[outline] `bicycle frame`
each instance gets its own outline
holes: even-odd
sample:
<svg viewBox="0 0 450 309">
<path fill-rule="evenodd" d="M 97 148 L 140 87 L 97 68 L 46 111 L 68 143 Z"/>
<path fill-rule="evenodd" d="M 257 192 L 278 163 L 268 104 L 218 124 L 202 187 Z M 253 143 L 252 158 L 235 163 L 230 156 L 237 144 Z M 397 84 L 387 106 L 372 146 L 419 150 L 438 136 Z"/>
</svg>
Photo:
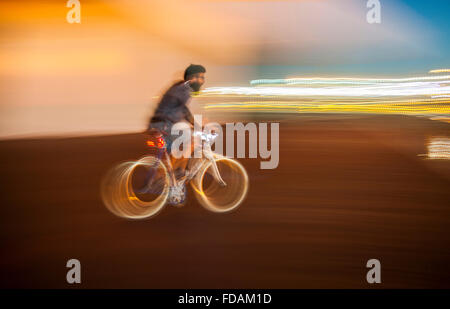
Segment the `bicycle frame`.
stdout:
<svg viewBox="0 0 450 309">
<path fill-rule="evenodd" d="M 206 134 L 200 131 L 200 137 L 203 142 L 203 147 L 202 152 L 203 156 L 201 160 L 193 167 L 192 166 L 188 176 L 184 176 L 178 180 L 176 179 L 174 170 L 172 165 L 170 156 L 164 143 L 161 144 L 165 147 L 160 147 L 160 143 L 153 143 L 151 147 L 159 147 L 156 157 L 158 162 L 164 157 L 166 166 L 170 179 L 171 186 L 174 187 L 180 186 L 188 182 L 197 175 L 198 172 L 203 168 L 205 164 L 208 164 L 208 160 L 211 164 L 213 173 L 212 174 L 215 180 L 222 186 L 226 186 L 225 182 L 221 176 L 215 160 L 215 155 L 211 148 L 211 144 L 217 136 L 217 134 Z M 150 172 L 145 182 L 147 186 L 153 179 L 155 173 Z"/>
</svg>

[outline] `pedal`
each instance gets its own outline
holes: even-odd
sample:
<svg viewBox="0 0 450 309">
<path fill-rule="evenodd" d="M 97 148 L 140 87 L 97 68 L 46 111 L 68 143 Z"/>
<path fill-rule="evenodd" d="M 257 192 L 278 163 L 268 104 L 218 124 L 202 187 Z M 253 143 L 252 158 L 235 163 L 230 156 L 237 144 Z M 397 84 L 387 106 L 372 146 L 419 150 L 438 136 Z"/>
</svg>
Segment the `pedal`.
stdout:
<svg viewBox="0 0 450 309">
<path fill-rule="evenodd" d="M 169 195 L 168 202 L 173 206 L 180 207 L 184 206 L 186 199 L 186 191 L 187 193 L 186 187 L 183 182 L 183 184 L 178 184 L 180 185 L 170 187 L 169 191 Z"/>
</svg>

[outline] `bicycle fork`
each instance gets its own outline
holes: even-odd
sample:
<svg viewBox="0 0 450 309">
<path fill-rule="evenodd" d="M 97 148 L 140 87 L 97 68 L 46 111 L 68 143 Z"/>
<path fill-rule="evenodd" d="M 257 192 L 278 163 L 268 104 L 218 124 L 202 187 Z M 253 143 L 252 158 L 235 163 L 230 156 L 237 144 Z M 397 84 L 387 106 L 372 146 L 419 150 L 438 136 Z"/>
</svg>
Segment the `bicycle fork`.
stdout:
<svg viewBox="0 0 450 309">
<path fill-rule="evenodd" d="M 205 156 L 211 163 L 213 174 L 212 172 L 214 179 L 218 182 L 221 187 L 225 187 L 227 185 L 225 181 L 223 180 L 221 176 L 216 162 L 214 158 L 213 153 L 209 144 L 204 145 L 206 146 L 203 152 Z"/>
</svg>

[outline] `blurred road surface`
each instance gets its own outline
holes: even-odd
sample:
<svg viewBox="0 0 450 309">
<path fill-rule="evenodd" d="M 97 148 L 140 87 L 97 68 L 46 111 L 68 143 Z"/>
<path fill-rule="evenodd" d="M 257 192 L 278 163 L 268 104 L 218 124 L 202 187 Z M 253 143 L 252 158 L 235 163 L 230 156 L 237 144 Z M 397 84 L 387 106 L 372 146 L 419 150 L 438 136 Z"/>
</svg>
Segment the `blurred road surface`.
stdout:
<svg viewBox="0 0 450 309">
<path fill-rule="evenodd" d="M 403 116 L 304 116 L 280 124 L 280 164 L 276 170 L 259 170 L 260 158 L 241 160 L 250 174 L 250 191 L 247 199 L 237 211 L 229 214 L 210 213 L 199 205 L 190 191 L 189 201 L 184 208 L 166 207 L 154 220 L 130 221 L 114 217 L 102 204 L 99 193 L 101 176 L 111 167 L 120 161 L 140 158 L 146 151 L 141 134 L 95 137 L 0 141 L 1 198 L 0 235 L 0 287 L 16 287 L 63 288 L 72 286 L 66 283 L 66 261 L 75 258 L 81 260 L 83 288 L 373 288 L 366 281 L 366 262 L 373 257 L 381 261 L 382 283 L 376 287 L 393 288 L 415 288 L 450 287 L 450 160 L 427 160 L 418 154 L 427 154 L 426 141 L 433 136 L 450 136 L 450 124 Z"/>
</svg>

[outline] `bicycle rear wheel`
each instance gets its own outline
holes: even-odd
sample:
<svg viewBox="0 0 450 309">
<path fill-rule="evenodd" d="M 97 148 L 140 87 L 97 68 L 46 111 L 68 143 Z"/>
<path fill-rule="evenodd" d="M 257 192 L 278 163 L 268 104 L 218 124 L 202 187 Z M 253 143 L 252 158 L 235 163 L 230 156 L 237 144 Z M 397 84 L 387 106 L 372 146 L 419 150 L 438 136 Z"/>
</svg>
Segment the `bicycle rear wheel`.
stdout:
<svg viewBox="0 0 450 309">
<path fill-rule="evenodd" d="M 106 207 L 114 214 L 120 217 L 131 219 L 142 219 L 154 216 L 162 209 L 167 200 L 169 192 L 169 176 L 165 165 L 159 160 L 153 156 L 146 156 L 135 162 L 125 162 L 118 165 L 109 171 L 102 180 L 101 187 L 101 193 L 102 199 Z M 150 182 L 144 184 L 149 186 L 148 192 L 140 193 L 136 188 L 142 188 L 142 180 Z M 147 177 L 149 172 L 151 177 Z"/>
</svg>

